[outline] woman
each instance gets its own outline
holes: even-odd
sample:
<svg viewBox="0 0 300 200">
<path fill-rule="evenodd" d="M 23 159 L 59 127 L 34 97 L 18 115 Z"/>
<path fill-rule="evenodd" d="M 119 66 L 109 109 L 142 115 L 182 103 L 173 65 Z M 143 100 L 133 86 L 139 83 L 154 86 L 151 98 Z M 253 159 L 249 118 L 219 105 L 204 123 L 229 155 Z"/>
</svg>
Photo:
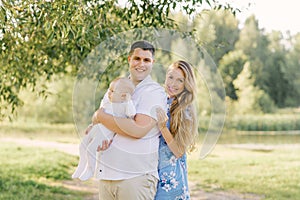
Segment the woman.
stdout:
<svg viewBox="0 0 300 200">
<path fill-rule="evenodd" d="M 197 119 L 193 102 L 195 98 L 195 80 L 193 70 L 190 64 L 181 60 L 172 64 L 167 71 L 165 83 L 165 88 L 168 95 L 168 103 L 169 107 L 167 115 L 165 114 L 164 110 L 160 109 L 157 110 L 158 121 L 158 125 L 162 135 L 160 136 L 159 157 L 159 165 L 158 170 L 160 178 L 158 183 L 156 196 L 155 199 L 160 200 L 190 199 L 187 175 L 186 152 L 193 150 L 197 133 Z"/>
</svg>

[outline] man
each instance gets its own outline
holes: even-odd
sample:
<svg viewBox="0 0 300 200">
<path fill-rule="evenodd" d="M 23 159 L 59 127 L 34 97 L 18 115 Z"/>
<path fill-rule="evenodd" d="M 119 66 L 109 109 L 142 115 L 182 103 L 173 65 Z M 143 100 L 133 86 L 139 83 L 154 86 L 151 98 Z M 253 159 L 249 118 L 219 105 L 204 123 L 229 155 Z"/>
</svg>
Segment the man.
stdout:
<svg viewBox="0 0 300 200">
<path fill-rule="evenodd" d="M 164 89 L 157 83 L 152 80 L 150 74 L 153 66 L 155 50 L 152 44 L 146 41 L 138 41 L 132 44 L 128 58 L 130 78 L 136 87 L 132 97 L 137 113 L 134 119 L 118 118 L 108 114 L 99 109 L 95 114 L 97 122 L 101 123 L 113 132 L 117 133 L 108 149 L 106 143 L 103 148 L 107 150 L 101 151 L 97 177 L 100 179 L 99 194 L 99 199 L 104 200 L 108 200 L 112 199 L 117 200 L 149 200 L 154 199 L 158 177 L 157 169 L 158 161 L 159 130 L 157 126 L 156 108 L 161 107 L 166 109 L 167 99 Z"/>
</svg>

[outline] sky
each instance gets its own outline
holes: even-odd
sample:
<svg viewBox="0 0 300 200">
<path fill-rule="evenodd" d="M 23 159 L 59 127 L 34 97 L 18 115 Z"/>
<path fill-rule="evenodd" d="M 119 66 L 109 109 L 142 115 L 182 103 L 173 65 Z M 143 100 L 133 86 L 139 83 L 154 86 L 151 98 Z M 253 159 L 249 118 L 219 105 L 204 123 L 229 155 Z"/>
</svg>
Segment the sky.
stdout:
<svg viewBox="0 0 300 200">
<path fill-rule="evenodd" d="M 253 14 L 255 15 L 256 19 L 258 19 L 259 27 L 264 29 L 268 32 L 274 30 L 278 30 L 282 32 L 282 33 L 286 33 L 286 31 L 290 31 L 292 35 L 293 34 L 300 33 L 300 13 L 299 9 L 300 5 L 300 2 L 296 0 L 236 0 L 231 0 L 227 2 L 231 2 L 241 8 L 242 12 L 237 14 L 237 17 L 240 21 L 242 25 L 246 18 Z"/>
</svg>

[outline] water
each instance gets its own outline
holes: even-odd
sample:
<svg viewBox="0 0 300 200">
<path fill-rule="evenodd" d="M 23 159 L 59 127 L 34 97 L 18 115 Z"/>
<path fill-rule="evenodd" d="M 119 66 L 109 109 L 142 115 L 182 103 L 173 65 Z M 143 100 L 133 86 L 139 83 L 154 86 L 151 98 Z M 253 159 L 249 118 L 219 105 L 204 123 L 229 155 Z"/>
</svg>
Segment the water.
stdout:
<svg viewBox="0 0 300 200">
<path fill-rule="evenodd" d="M 271 131 L 263 131 L 265 132 L 259 131 L 260 132 L 252 131 L 223 131 L 221 135 L 218 140 L 217 144 L 266 144 L 270 145 L 285 144 L 300 144 L 300 131 L 288 131 L 290 132 L 284 131 L 277 132 Z M 201 134 L 200 137 L 200 141 L 203 141 L 204 135 L 205 134 Z"/>
</svg>

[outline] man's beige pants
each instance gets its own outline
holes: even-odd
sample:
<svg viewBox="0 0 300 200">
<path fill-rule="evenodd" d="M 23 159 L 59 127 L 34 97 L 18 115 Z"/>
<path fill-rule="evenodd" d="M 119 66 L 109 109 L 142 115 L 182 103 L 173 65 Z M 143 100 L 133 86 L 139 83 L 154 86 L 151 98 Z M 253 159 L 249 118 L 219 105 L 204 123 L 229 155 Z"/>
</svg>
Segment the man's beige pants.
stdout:
<svg viewBox="0 0 300 200">
<path fill-rule="evenodd" d="M 157 187 L 157 184 L 158 180 L 153 175 L 149 175 L 148 174 L 140 176 L 129 179 L 121 180 L 100 180 L 99 189 L 99 200 L 153 200 L 155 196 Z"/>
</svg>

